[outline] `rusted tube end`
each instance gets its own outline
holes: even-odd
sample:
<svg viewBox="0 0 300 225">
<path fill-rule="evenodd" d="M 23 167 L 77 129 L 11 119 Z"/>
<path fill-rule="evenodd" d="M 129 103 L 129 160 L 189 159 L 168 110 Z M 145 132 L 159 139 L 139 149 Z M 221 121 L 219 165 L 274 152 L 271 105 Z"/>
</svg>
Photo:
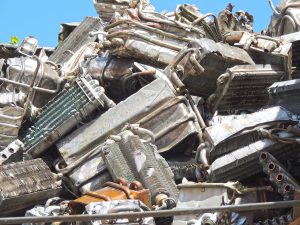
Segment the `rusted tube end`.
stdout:
<svg viewBox="0 0 300 225">
<path fill-rule="evenodd" d="M 211 167 L 210 166 L 208 162 L 208 150 L 209 150 L 206 144 L 203 144 L 199 145 L 199 146 L 197 150 L 199 154 L 199 159 L 200 163 L 202 163 L 204 169 L 207 170 Z"/>
<path fill-rule="evenodd" d="M 269 171 L 274 171 L 276 167 L 277 166 L 273 163 L 269 163 L 268 168 Z"/>
<path fill-rule="evenodd" d="M 284 175 L 280 173 L 278 175 L 277 173 L 276 180 L 278 182 L 282 182 L 284 178 Z"/>
<path fill-rule="evenodd" d="M 268 154 L 266 152 L 262 152 L 260 155 L 260 159 L 259 157 L 260 161 L 266 161 L 268 158 Z"/>
<path fill-rule="evenodd" d="M 290 185 L 288 184 L 284 186 L 284 193 L 291 193 L 293 191 L 293 187 Z"/>
</svg>

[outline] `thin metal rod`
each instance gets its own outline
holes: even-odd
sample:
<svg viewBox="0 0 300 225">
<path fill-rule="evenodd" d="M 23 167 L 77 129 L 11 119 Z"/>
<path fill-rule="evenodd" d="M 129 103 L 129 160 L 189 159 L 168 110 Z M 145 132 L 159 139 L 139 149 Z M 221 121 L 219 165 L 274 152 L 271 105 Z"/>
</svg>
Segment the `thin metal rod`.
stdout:
<svg viewBox="0 0 300 225">
<path fill-rule="evenodd" d="M 2 82 L 11 84 L 19 86 L 30 89 L 31 87 L 30 85 L 26 84 L 11 80 L 4 78 L 0 78 L 0 82 L 1 80 Z M 33 90 L 42 92 L 47 93 L 49 93 L 54 94 L 58 92 L 60 88 L 60 86 L 59 84 L 55 90 L 53 90 L 47 89 L 35 86 L 33 88 L 32 86 Z"/>
<path fill-rule="evenodd" d="M 89 221 L 102 220 L 130 219 L 135 219 L 147 217 L 164 217 L 184 215 L 197 215 L 205 213 L 222 212 L 237 212 L 256 211 L 264 209 L 290 208 L 293 207 L 300 206 L 300 200 L 294 200 L 290 201 L 274 202 L 256 203 L 237 205 L 221 206 L 217 207 L 205 208 L 198 208 L 180 209 L 157 211 L 140 212 L 118 213 L 114 213 L 102 215 L 78 215 L 62 216 L 40 217 L 14 217 L 0 218 L 0 225 L 15 224 L 38 223 L 45 222 L 43 223 L 62 222 Z"/>
<path fill-rule="evenodd" d="M 281 15 L 281 12 L 278 11 L 274 5 L 272 1 L 273 0 L 268 0 L 270 6 L 272 10 L 277 16 Z"/>
</svg>

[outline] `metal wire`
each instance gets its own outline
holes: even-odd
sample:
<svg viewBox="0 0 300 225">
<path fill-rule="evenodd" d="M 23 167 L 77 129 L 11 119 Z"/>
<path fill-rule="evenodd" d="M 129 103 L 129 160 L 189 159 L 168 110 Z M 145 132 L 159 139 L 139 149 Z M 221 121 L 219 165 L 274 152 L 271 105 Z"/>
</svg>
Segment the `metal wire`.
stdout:
<svg viewBox="0 0 300 225">
<path fill-rule="evenodd" d="M 106 220 L 129 219 L 136 219 L 140 218 L 153 217 L 157 218 L 160 217 L 164 217 L 186 215 L 197 215 L 205 213 L 226 212 L 237 212 L 256 211 L 264 209 L 274 209 L 283 208 L 300 207 L 300 200 L 293 200 L 291 201 L 273 202 L 257 203 L 237 205 L 232 205 L 222 206 L 207 208 L 197 208 L 179 209 L 156 211 L 138 212 L 118 213 L 114 213 L 102 215 L 76 215 L 60 216 L 38 217 L 12 217 L 0 218 L 0 224 L 3 225 L 11 224 L 42 223 L 65 222 L 85 221 Z"/>
</svg>

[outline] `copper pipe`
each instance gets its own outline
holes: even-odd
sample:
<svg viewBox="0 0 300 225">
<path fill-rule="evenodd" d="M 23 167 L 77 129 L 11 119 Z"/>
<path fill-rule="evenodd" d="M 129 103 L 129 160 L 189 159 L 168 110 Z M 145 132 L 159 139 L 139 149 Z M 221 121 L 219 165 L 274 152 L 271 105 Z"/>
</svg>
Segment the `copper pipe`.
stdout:
<svg viewBox="0 0 300 225">
<path fill-rule="evenodd" d="M 110 197 L 99 194 L 98 194 L 95 192 L 86 192 L 85 195 L 86 195 L 100 199 L 104 200 L 105 201 L 111 201 L 112 199 Z"/>
<path fill-rule="evenodd" d="M 104 185 L 104 187 L 111 187 L 124 192 L 127 198 L 128 199 L 132 199 L 130 195 L 130 193 L 129 189 L 125 187 L 115 183 L 111 182 L 106 182 Z"/>
</svg>

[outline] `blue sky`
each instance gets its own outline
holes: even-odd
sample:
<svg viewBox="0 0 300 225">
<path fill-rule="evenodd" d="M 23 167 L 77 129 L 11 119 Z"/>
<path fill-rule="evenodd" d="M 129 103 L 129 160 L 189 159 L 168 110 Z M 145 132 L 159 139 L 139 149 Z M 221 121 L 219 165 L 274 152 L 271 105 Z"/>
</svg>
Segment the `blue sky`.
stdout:
<svg viewBox="0 0 300 225">
<path fill-rule="evenodd" d="M 34 35 L 38 40 L 41 46 L 55 47 L 57 43 L 57 35 L 60 29 L 60 23 L 65 22 L 79 22 L 86 16 L 95 16 L 97 15 L 92 3 L 92 0 L 19 0 L 15 1 L 11 0 L 0 0 L 0 6 L 1 10 L 0 17 L 0 42 L 9 42 L 11 36 L 17 36 L 20 40 L 29 35 Z M 258 32 L 268 26 L 272 13 L 267 0 L 163 0 L 151 0 L 152 3 L 160 13 L 162 10 L 173 11 L 177 4 L 189 3 L 194 4 L 199 8 L 202 13 L 206 13 L 211 12 L 215 14 L 224 9 L 230 1 L 235 6 L 235 10 L 244 9 L 242 10 L 248 11 L 254 15 L 255 19 L 254 29 Z M 276 5 L 281 0 L 272 0 Z"/>
</svg>

